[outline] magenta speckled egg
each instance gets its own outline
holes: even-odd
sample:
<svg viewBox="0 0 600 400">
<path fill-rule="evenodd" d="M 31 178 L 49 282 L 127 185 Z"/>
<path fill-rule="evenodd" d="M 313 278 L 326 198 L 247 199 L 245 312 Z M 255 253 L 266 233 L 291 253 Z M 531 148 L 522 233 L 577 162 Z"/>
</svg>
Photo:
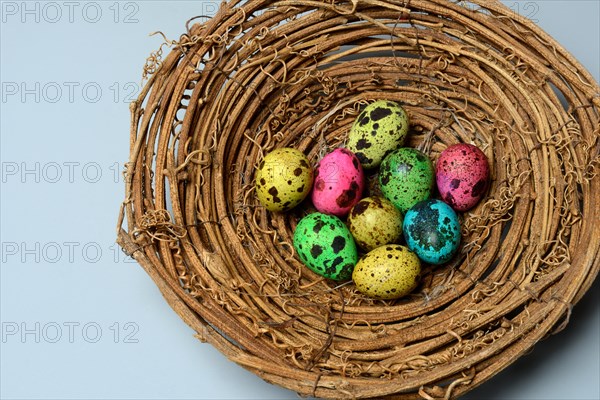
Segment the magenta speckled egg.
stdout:
<svg viewBox="0 0 600 400">
<path fill-rule="evenodd" d="M 487 158 L 481 150 L 473 145 L 462 143 L 448 147 L 442 152 L 436 164 L 436 178 L 437 186 L 443 201 L 452 207 L 455 211 L 466 211 L 474 207 L 479 201 L 487 190 L 490 172 Z"/>
<path fill-rule="evenodd" d="M 346 216 L 354 205 L 361 199 L 365 184 L 365 179 L 363 170 L 359 160 L 351 151 L 342 148 L 338 148 L 323 157 L 323 158 L 317 165 L 315 169 L 315 176 L 312 194 L 312 201 L 317 210 L 323 213 L 334 215 L 341 217 Z"/>
</svg>

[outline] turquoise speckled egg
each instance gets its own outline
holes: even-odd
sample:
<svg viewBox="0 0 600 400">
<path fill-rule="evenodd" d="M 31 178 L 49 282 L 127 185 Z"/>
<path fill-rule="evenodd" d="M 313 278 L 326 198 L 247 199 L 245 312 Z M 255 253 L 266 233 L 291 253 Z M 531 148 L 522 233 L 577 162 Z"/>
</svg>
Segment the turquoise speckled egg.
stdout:
<svg viewBox="0 0 600 400">
<path fill-rule="evenodd" d="M 434 169 L 431 160 L 424 154 L 418 150 L 413 148 L 400 148 L 390 153 L 383 161 L 380 167 L 379 178 L 380 187 L 384 197 L 391 201 L 402 213 L 405 213 L 415 204 L 430 197 L 434 182 Z"/>
<path fill-rule="evenodd" d="M 425 262 L 436 265 L 442 264 L 450 260 L 454 255 L 459 247 L 461 236 L 461 230 L 459 220 L 455 211 L 447 204 L 439 200 L 434 199 L 430 199 L 418 203 L 409 210 L 405 215 L 403 225 L 404 237 L 409 248 L 416 253 L 419 258 Z"/>
<path fill-rule="evenodd" d="M 358 116 L 350 130 L 347 146 L 359 159 L 363 168 L 368 169 L 379 166 L 386 154 L 398 147 L 403 145 L 409 128 L 409 117 L 403 108 L 396 102 L 385 100 L 378 100 L 373 103 L 369 104 Z"/>
<path fill-rule="evenodd" d="M 344 223 L 338 217 L 317 212 L 308 215 L 301 219 L 294 232 L 293 245 L 302 262 L 314 272 L 326 278 L 337 280 L 347 280 L 351 278 L 354 267 L 358 260 L 358 255 L 356 245 L 350 232 Z"/>
</svg>

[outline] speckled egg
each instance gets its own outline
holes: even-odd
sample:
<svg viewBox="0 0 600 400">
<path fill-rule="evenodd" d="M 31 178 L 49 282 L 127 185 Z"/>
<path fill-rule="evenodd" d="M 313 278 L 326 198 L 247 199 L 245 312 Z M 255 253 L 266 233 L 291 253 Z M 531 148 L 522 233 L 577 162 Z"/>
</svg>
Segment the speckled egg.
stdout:
<svg viewBox="0 0 600 400">
<path fill-rule="evenodd" d="M 259 201 L 270 211 L 287 211 L 293 208 L 302 202 L 308 195 L 312 187 L 313 181 L 313 172 L 308 159 L 303 153 L 298 150 L 291 148 L 280 148 L 273 151 L 266 155 L 256 171 L 255 178 L 256 191 Z"/>
<path fill-rule="evenodd" d="M 358 159 L 351 151 L 342 148 L 338 148 L 324 156 L 315 169 L 314 187 L 312 193 L 312 201 L 316 209 L 321 212 L 338 216 L 343 217 L 347 215 L 352 207 L 361 199 L 365 184 L 365 179 L 363 170 Z"/>
<path fill-rule="evenodd" d="M 420 261 L 417 256 L 406 247 L 399 245 L 387 245 L 376 248 L 360 259 L 355 268 L 352 277 L 357 289 L 366 296 L 378 299 L 395 299 L 409 294 L 418 285 L 418 278 L 421 271 Z"/>
<path fill-rule="evenodd" d="M 348 149 L 354 152 L 365 169 L 370 169 L 379 166 L 386 154 L 398 147 L 403 145 L 409 128 L 409 117 L 403 108 L 396 102 L 385 100 L 379 100 L 368 105 L 364 109 L 358 116 L 350 130 L 347 146 Z"/>
<path fill-rule="evenodd" d="M 293 245 L 302 262 L 316 273 L 326 278 L 337 280 L 347 280 L 351 278 L 353 269 L 358 259 L 357 249 L 351 234 L 345 224 L 338 218 L 334 216 L 316 212 L 308 215 L 301 219 L 294 232 Z"/>
<path fill-rule="evenodd" d="M 436 180 L 438 189 L 443 200 L 453 208 L 458 211 L 466 211 L 472 208 L 478 203 L 485 193 L 488 186 L 490 170 L 486 155 L 479 148 L 470 144 L 462 143 L 448 147 L 442 152 L 436 164 Z"/>
<path fill-rule="evenodd" d="M 434 169 L 431 160 L 424 154 L 417 149 L 409 148 L 400 148 L 390 153 L 383 161 L 380 168 L 379 179 L 381 190 L 385 198 L 391 201 L 402 213 L 406 213 L 411 207 L 417 203 L 430 197 L 434 182 Z"/>
<path fill-rule="evenodd" d="M 442 264 L 450 260 L 459 248 L 461 236 L 461 232 L 459 220 L 455 211 L 448 204 L 436 199 L 430 199 L 418 203 L 407 212 L 404 217 L 403 229 L 406 242 L 409 248 L 417 254 L 420 259 L 427 263 L 437 265 Z"/>
<path fill-rule="evenodd" d="M 352 209 L 348 217 L 348 227 L 354 238 L 357 245 L 365 250 L 369 251 L 386 244 L 396 243 L 402 238 L 402 226 L 403 220 L 401 212 L 387 199 L 380 197 L 370 197 L 360 200 Z"/>
</svg>

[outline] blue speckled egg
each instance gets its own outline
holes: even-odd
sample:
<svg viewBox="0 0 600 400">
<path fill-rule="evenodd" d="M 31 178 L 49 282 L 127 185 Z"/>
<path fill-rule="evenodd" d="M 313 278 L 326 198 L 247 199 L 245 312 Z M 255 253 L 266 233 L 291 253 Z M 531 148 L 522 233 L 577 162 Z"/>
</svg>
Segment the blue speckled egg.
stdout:
<svg viewBox="0 0 600 400">
<path fill-rule="evenodd" d="M 429 199 L 415 204 L 405 215 L 403 225 L 403 230 L 407 246 L 423 261 L 427 263 L 437 265 L 442 264 L 450 260 L 459 248 L 461 236 L 460 222 L 456 213 L 448 204 L 436 199 Z"/>
</svg>

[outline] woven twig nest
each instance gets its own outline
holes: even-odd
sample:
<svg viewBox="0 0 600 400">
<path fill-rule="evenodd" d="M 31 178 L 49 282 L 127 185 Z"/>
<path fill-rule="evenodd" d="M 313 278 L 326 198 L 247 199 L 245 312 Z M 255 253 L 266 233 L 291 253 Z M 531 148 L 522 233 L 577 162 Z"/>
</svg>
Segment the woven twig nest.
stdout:
<svg viewBox="0 0 600 400">
<path fill-rule="evenodd" d="M 465 5 L 439 0 L 378 1 L 254 0 L 222 4 L 215 18 L 194 18 L 163 60 L 161 50 L 153 54 L 144 67 L 148 82 L 132 106 L 131 151 L 126 170 L 126 195 L 119 222 L 119 243 L 150 274 L 173 309 L 197 332 L 198 339 L 209 342 L 229 358 L 266 380 L 305 395 L 328 398 L 394 397 L 399 399 L 456 397 L 481 384 L 533 347 L 537 341 L 567 325 L 572 307 L 590 287 L 600 268 L 600 195 L 600 88 L 587 71 L 540 28 L 497 2 L 478 0 Z M 310 201 L 285 214 L 267 212 L 259 203 L 254 192 L 254 172 L 262 157 L 273 148 L 289 146 L 303 151 L 312 162 L 344 142 L 351 124 L 363 106 L 379 98 L 401 102 L 411 117 L 410 146 L 424 149 L 434 161 L 443 149 L 458 142 L 474 143 L 488 155 L 493 180 L 487 196 L 475 209 L 462 215 L 463 242 L 459 255 L 446 266 L 425 268 L 420 285 L 410 297 L 388 302 L 368 299 L 356 291 L 352 282 L 340 284 L 320 278 L 299 262 L 291 245 L 293 229 L 300 218 L 310 211 Z"/>
</svg>

